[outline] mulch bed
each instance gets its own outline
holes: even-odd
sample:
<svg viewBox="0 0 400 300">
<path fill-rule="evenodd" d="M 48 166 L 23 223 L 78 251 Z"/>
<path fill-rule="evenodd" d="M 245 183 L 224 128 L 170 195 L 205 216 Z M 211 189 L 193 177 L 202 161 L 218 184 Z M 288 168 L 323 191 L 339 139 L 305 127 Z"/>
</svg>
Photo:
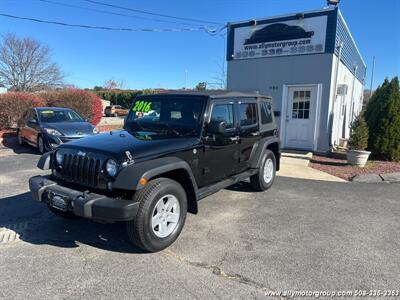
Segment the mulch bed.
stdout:
<svg viewBox="0 0 400 300">
<path fill-rule="evenodd" d="M 310 161 L 310 167 L 314 168 L 321 171 L 328 173 L 346 180 L 351 180 L 355 176 L 361 174 L 378 174 L 400 172 L 400 162 L 379 161 L 375 160 L 369 160 L 366 166 L 362 168 L 348 165 L 346 160 L 340 159 L 317 155 L 313 155 L 312 159 Z"/>
</svg>

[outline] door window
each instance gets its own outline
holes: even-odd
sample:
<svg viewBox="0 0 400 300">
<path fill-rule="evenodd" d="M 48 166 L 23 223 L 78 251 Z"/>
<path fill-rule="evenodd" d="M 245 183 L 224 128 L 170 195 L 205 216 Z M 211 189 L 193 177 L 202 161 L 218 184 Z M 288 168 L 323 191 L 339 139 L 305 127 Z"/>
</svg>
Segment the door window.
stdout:
<svg viewBox="0 0 400 300">
<path fill-rule="evenodd" d="M 36 112 L 34 110 L 30 110 L 28 114 L 27 115 L 28 122 L 33 122 L 37 121 L 37 119 Z"/>
<path fill-rule="evenodd" d="M 262 102 L 260 108 L 261 106 L 261 120 L 262 124 L 267 124 L 272 123 L 272 108 L 271 103 L 267 102 Z"/>
<path fill-rule="evenodd" d="M 211 121 L 215 121 L 224 122 L 226 123 L 226 129 L 229 129 L 234 127 L 233 110 L 233 105 L 231 104 L 216 104 L 218 105 L 214 105 L 213 110 L 211 116 Z"/>
<path fill-rule="evenodd" d="M 311 91 L 307 91 L 301 90 L 303 91 L 294 91 L 293 96 L 292 117 L 294 119 L 309 119 L 310 115 L 310 105 Z"/>
<path fill-rule="evenodd" d="M 239 114 L 240 126 L 248 126 L 257 124 L 257 122 L 256 103 L 241 103 L 239 106 Z"/>
</svg>

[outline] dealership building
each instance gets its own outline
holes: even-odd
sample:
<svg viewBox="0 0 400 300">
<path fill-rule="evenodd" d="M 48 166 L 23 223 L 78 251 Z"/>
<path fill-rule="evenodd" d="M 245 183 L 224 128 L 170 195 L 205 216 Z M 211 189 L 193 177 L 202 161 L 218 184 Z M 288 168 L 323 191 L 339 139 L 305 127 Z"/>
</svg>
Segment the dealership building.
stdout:
<svg viewBox="0 0 400 300">
<path fill-rule="evenodd" d="M 343 143 L 349 136 L 351 122 L 362 108 L 363 94 L 366 66 L 347 25 L 338 7 L 330 7 L 320 10 L 237 22 L 228 24 L 227 55 L 227 86 L 228 90 L 253 91 L 272 96 L 276 119 L 284 148 L 311 150 L 317 152 L 324 152 Z"/>
</svg>

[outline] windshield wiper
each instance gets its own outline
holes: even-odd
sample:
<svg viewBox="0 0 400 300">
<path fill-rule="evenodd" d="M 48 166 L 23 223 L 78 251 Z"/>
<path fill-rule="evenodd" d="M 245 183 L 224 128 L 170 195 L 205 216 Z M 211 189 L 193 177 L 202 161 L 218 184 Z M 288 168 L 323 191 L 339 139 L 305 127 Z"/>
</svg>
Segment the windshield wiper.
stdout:
<svg viewBox="0 0 400 300">
<path fill-rule="evenodd" d="M 181 135 L 178 131 L 173 128 L 166 122 L 158 121 L 160 122 L 155 122 L 155 124 L 164 126 L 166 128 L 171 132 L 175 134 L 177 136 L 181 136 Z"/>
</svg>

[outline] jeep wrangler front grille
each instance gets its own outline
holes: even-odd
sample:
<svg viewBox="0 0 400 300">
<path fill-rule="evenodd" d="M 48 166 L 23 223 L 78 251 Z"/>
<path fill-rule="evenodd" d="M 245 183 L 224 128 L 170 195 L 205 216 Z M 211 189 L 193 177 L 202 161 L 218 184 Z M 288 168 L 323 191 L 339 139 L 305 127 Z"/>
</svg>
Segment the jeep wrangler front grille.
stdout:
<svg viewBox="0 0 400 300">
<path fill-rule="evenodd" d="M 62 178 L 68 181 L 90 186 L 97 187 L 99 183 L 99 174 L 101 170 L 101 162 L 99 159 L 91 158 L 86 156 L 82 156 L 70 154 L 64 154 L 64 158 L 61 171 Z"/>
</svg>

